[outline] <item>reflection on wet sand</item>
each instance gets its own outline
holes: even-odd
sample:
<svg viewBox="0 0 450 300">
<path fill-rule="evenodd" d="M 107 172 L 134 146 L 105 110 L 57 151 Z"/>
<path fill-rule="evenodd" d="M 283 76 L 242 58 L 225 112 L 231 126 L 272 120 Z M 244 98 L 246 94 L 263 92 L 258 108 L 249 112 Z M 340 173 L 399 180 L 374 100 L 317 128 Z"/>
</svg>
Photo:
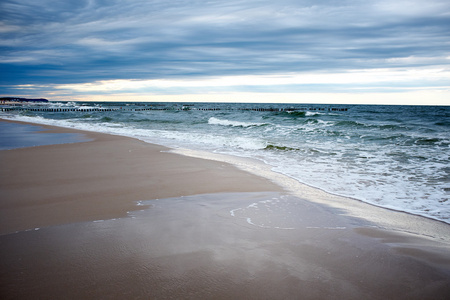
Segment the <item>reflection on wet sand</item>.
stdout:
<svg viewBox="0 0 450 300">
<path fill-rule="evenodd" d="M 348 299 L 423 299 L 429 297 L 442 300 L 450 291 L 450 255 L 436 242 L 433 253 L 427 252 L 420 257 L 402 250 L 398 251 L 389 242 L 399 242 L 400 232 L 397 239 L 368 222 L 342 215 L 334 208 L 308 202 L 295 197 L 276 192 L 257 192 L 253 193 L 220 193 L 147 201 L 148 209 L 130 212 L 128 217 L 109 220 L 60 225 L 1 236 L 0 253 L 2 258 L 1 277 L 1 289 L 4 299 L 80 299 L 84 298 L 125 299 L 325 299 L 333 298 Z M 402 247 L 421 250 L 419 236 L 411 240 L 402 240 Z"/>
</svg>

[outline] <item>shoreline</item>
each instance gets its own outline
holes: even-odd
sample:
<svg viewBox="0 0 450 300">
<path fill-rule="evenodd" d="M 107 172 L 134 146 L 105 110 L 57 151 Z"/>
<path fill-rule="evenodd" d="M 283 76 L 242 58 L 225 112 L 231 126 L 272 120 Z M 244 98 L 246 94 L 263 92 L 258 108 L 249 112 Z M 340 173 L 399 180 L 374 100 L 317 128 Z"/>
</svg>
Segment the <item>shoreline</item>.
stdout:
<svg viewBox="0 0 450 300">
<path fill-rule="evenodd" d="M 342 213 L 350 217 L 354 217 L 374 223 L 377 227 L 428 237 L 437 238 L 444 241 L 450 245 L 450 224 L 441 220 L 405 211 L 388 208 L 363 201 L 359 199 L 330 193 L 324 190 L 298 181 L 284 174 L 271 170 L 271 167 L 259 161 L 226 155 L 209 153 L 204 151 L 199 151 L 175 149 L 170 152 L 197 158 L 203 157 L 221 162 L 226 162 L 236 166 L 241 169 L 257 176 L 261 176 L 270 180 L 280 186 L 288 193 L 310 202 L 322 204 L 342 210 Z"/>
<path fill-rule="evenodd" d="M 336 205 L 334 201 L 337 199 L 338 202 L 345 202 L 344 206 L 351 206 L 353 201 L 360 202 L 361 206 L 367 205 L 385 210 L 407 214 L 443 223 L 450 226 L 450 221 L 446 221 L 428 214 L 424 211 L 420 211 L 408 210 L 401 207 L 396 208 L 377 204 L 378 203 L 362 200 L 356 196 L 346 195 L 330 192 L 323 188 L 316 186 L 313 184 L 304 183 L 299 180 L 294 178 L 289 175 L 280 172 L 281 175 L 276 177 L 284 177 L 288 180 L 279 179 L 277 184 L 281 185 L 289 190 L 298 194 L 298 190 L 317 190 L 319 194 L 324 194 L 320 197 L 324 199 L 329 196 L 334 199 L 331 201 L 323 200 L 331 205 Z M 169 147 L 173 153 L 200 158 L 204 158 L 203 153 L 208 156 L 213 155 L 208 159 L 219 161 L 225 161 L 241 168 L 240 163 L 238 158 L 231 155 L 210 153 L 204 151 L 190 150 L 179 148 L 172 149 L 170 145 L 165 147 Z M 49 124 L 38 123 L 34 123 L 33 120 L 29 121 L 25 120 L 26 121 L 17 121 L 31 124 L 35 124 L 52 127 L 70 129 L 96 133 L 113 135 L 118 136 L 124 136 L 141 140 L 140 138 L 127 136 L 120 133 L 95 131 L 90 128 L 75 129 L 70 126 Z M 276 173 L 277 171 L 268 170 L 265 177 L 272 181 L 272 175 L 267 173 Z M 225 157 L 230 155 L 232 158 L 217 159 L 216 157 Z M 259 173 L 262 169 L 258 169 L 255 174 L 261 176 Z M 288 181 L 293 181 L 293 183 L 283 184 Z M 315 193 L 313 192 L 308 192 L 309 196 Z M 307 196 L 303 191 L 300 195 Z M 195 152 L 201 153 L 201 155 L 195 154 Z M 255 163 L 260 164 L 260 160 Z M 251 158 L 242 158 L 244 160 Z M 151 141 L 147 143 L 155 143 Z M 247 165 L 242 168 L 247 168 Z M 316 196 L 312 196 L 313 199 Z"/>
<path fill-rule="evenodd" d="M 285 298 L 322 299 L 332 297 L 350 299 L 446 299 L 450 291 L 450 248 L 449 226 L 438 221 L 401 212 L 392 211 L 352 199 L 336 196 L 301 184 L 264 166 L 245 159 L 171 149 L 132 138 L 51 126 L 32 124 L 60 132 L 82 134 L 91 140 L 67 144 L 49 145 L 0 151 L 1 172 L 0 177 L 0 293 L 8 299 L 91 298 L 128 298 L 237 299 Z"/>
<path fill-rule="evenodd" d="M 286 192 L 297 196 L 308 201 L 325 204 L 336 208 L 345 210 L 347 215 L 370 221 L 375 223 L 380 227 L 386 228 L 390 230 L 402 231 L 423 236 L 437 237 L 444 240 L 450 244 L 450 223 L 426 216 L 405 211 L 388 208 L 354 198 L 331 193 L 324 190 L 298 181 L 284 174 L 272 171 L 270 167 L 262 162 L 246 158 L 236 157 L 228 155 L 185 149 L 174 149 L 164 146 L 147 142 L 131 137 L 111 134 L 50 125 L 5 119 L 0 119 L 0 121 L 43 127 L 46 131 L 37 131 L 36 134 L 45 133 L 73 133 L 85 136 L 86 140 L 73 142 L 74 143 L 87 142 L 94 141 L 102 136 L 107 137 L 123 138 L 140 142 L 151 147 L 160 147 L 165 152 L 180 156 L 203 160 L 208 160 L 212 162 L 228 164 L 244 172 L 269 181 L 274 184 L 280 189 Z M 73 143 L 65 143 L 63 144 L 52 144 L 47 146 L 69 145 Z M 141 200 L 151 200 L 149 199 L 138 199 Z"/>
</svg>

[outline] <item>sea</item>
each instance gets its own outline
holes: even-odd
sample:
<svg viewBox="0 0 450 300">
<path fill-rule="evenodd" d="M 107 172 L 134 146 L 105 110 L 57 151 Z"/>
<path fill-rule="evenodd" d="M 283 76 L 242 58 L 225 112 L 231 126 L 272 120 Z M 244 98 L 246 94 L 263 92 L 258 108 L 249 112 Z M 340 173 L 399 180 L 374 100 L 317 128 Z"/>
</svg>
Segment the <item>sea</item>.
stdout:
<svg viewBox="0 0 450 300">
<path fill-rule="evenodd" d="M 409 106 L 297 104 L 199 103 L 50 102 L 43 104 L 31 104 L 0 112 L 0 118 L 127 136 L 176 149 L 185 149 L 255 159 L 265 163 L 274 171 L 288 176 L 304 184 L 338 195 L 348 197 L 382 207 L 407 212 L 450 223 L 450 106 Z"/>
</svg>

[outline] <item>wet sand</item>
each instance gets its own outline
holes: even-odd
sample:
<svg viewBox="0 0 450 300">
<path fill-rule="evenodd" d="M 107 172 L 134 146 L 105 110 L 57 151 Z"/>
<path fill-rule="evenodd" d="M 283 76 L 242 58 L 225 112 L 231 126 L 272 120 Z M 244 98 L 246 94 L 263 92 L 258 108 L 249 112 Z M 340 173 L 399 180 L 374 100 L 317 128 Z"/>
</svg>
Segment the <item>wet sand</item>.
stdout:
<svg viewBox="0 0 450 300">
<path fill-rule="evenodd" d="M 450 293 L 450 247 L 447 239 L 441 238 L 446 225 L 439 223 L 440 236 L 426 236 L 401 230 L 386 229 L 372 220 L 351 216 L 343 209 L 309 201 L 288 193 L 266 179 L 249 174 L 225 163 L 191 158 L 165 152 L 166 148 L 122 137 L 85 133 L 93 141 L 1 151 L 0 216 L 2 234 L 0 238 L 0 294 L 3 299 L 268 299 L 446 299 Z M 420 223 L 423 218 L 416 217 L 414 221 Z M 393 215 L 386 210 L 386 219 Z"/>
</svg>

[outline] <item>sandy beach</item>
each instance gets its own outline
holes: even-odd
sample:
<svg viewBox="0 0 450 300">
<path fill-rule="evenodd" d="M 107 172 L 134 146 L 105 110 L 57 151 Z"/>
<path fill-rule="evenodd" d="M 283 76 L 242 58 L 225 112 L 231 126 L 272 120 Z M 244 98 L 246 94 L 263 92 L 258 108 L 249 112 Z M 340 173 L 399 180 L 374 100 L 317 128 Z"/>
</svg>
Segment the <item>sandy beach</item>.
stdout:
<svg viewBox="0 0 450 300">
<path fill-rule="evenodd" d="M 85 143 L 77 143 L 32 147 L 3 151 L 0 157 L 2 168 L 0 176 L 0 188 L 2 192 L 1 211 L 1 234 L 59 224 L 125 217 L 128 211 L 139 209 L 135 201 L 210 193 L 232 191 L 244 191 L 248 192 L 264 190 L 271 191 L 281 189 L 269 181 L 241 171 L 227 164 L 220 164 L 206 160 L 184 157 L 165 152 L 167 148 L 146 143 L 130 138 L 87 132 L 83 134 L 93 141 Z M 81 133 L 76 130 L 41 126 L 52 129 L 54 133 Z"/>
<path fill-rule="evenodd" d="M 407 219 L 417 227 L 438 228 L 439 234 L 421 234 L 405 227 L 387 228 L 371 219 L 349 215 L 341 208 L 301 198 L 268 179 L 241 170 L 231 164 L 169 153 L 167 148 L 130 138 L 45 126 L 49 130 L 45 133 L 79 133 L 88 141 L 65 144 L 40 146 L 0 151 L 0 256 L 0 294 L 2 299 L 447 299 L 450 294 L 450 225 L 410 215 Z M 405 214 L 379 209 L 386 219 Z"/>
</svg>

